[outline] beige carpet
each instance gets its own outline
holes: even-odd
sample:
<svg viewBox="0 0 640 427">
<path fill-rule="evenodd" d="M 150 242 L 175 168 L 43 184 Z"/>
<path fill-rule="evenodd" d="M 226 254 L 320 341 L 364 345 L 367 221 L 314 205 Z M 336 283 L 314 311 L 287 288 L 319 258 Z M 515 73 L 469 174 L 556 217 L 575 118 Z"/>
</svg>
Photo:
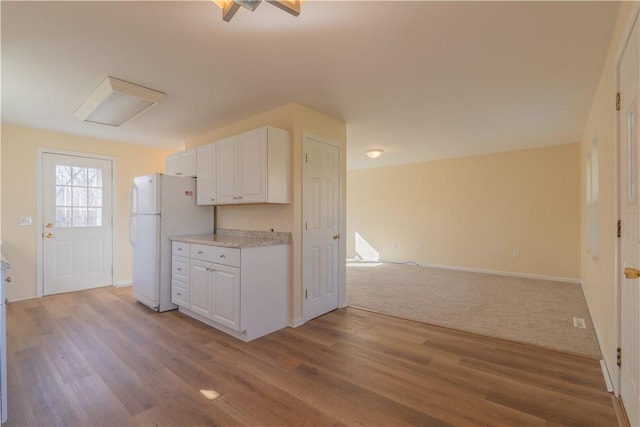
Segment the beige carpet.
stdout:
<svg viewBox="0 0 640 427">
<path fill-rule="evenodd" d="M 597 358 L 601 356 L 584 296 L 581 287 L 576 284 L 429 268 L 403 264 L 347 262 L 347 298 L 350 305 L 404 318 L 490 336 L 528 343 Z M 585 330 L 573 326 L 573 317 L 583 318 L 586 325 Z"/>
</svg>

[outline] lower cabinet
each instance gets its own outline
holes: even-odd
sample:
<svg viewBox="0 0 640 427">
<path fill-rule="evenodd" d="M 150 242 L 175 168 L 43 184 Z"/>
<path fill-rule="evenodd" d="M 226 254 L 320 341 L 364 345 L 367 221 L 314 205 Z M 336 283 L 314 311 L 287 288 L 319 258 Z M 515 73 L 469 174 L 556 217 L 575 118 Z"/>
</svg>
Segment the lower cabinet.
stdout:
<svg viewBox="0 0 640 427">
<path fill-rule="evenodd" d="M 286 326 L 288 317 L 288 246 L 284 245 L 240 249 L 173 241 L 172 302 L 178 305 L 181 312 L 245 341 L 250 340 L 274 331 Z M 188 283 L 184 281 L 185 275 L 176 268 L 182 268 L 182 257 L 176 254 L 190 253 L 189 266 Z"/>
</svg>

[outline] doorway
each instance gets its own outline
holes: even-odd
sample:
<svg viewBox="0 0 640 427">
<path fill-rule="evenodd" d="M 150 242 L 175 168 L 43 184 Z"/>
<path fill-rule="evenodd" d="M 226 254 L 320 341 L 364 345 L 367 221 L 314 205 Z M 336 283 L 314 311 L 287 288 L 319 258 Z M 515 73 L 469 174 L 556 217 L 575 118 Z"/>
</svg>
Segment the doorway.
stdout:
<svg viewBox="0 0 640 427">
<path fill-rule="evenodd" d="M 41 151 L 40 156 L 40 165 L 38 222 L 41 226 L 39 238 L 38 286 L 39 296 L 88 289 L 113 284 L 113 209 L 114 205 L 113 182 L 113 159 L 101 157 L 93 157 L 72 153 Z"/>
</svg>

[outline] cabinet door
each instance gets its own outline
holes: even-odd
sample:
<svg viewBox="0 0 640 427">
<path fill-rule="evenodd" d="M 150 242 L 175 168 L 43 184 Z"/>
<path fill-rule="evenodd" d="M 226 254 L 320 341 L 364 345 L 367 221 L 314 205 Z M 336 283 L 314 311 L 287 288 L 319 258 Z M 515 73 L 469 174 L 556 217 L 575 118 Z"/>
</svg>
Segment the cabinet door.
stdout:
<svg viewBox="0 0 640 427">
<path fill-rule="evenodd" d="M 165 174 L 175 176 L 177 172 L 178 162 L 179 153 L 177 153 L 166 157 L 165 162 Z"/>
<path fill-rule="evenodd" d="M 226 138 L 216 142 L 216 182 L 217 204 L 229 204 L 238 203 L 237 194 L 237 171 L 238 163 L 237 136 Z"/>
<path fill-rule="evenodd" d="M 192 148 L 184 151 L 178 156 L 177 161 L 177 170 L 175 174 L 179 176 L 190 177 L 196 177 L 196 149 Z"/>
<path fill-rule="evenodd" d="M 241 331 L 240 318 L 240 270 L 237 268 L 214 264 L 213 281 L 213 292 L 211 298 L 212 321 L 213 320 L 236 331 Z"/>
<path fill-rule="evenodd" d="M 238 170 L 239 182 L 237 196 L 240 203 L 263 203 L 267 201 L 267 182 L 266 178 L 267 160 L 267 128 L 263 127 L 240 134 L 238 138 L 238 153 L 239 163 Z"/>
<path fill-rule="evenodd" d="M 196 161 L 197 177 L 196 181 L 197 189 L 197 205 L 216 205 L 216 147 L 215 143 L 210 143 L 202 146 L 198 146 L 196 152 Z"/>
<path fill-rule="evenodd" d="M 211 318 L 211 313 L 212 265 L 213 264 L 205 262 L 191 259 L 191 265 L 190 284 L 189 288 L 190 292 L 190 303 L 189 308 L 196 313 L 201 315 L 207 318 Z"/>
</svg>

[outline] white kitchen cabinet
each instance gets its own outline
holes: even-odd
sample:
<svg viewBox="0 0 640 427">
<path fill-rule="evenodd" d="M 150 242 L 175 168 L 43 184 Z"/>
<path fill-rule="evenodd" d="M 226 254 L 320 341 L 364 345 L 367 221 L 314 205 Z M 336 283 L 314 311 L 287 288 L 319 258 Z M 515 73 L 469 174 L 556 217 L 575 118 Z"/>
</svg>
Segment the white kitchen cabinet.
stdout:
<svg viewBox="0 0 640 427">
<path fill-rule="evenodd" d="M 244 341 L 248 341 L 285 327 L 288 319 L 288 245 L 280 245 L 240 248 L 172 241 L 172 265 L 177 271 L 172 271 L 172 302 L 178 305 L 181 312 Z M 189 253 L 188 261 L 190 266 L 188 282 L 184 282 L 185 276 L 176 269 L 181 267 L 182 259 L 185 252 Z"/>
<path fill-rule="evenodd" d="M 212 263 L 191 259 L 191 271 L 190 292 L 189 296 L 190 302 L 189 308 L 200 315 L 209 318 L 211 317 L 211 299 L 212 277 L 211 273 L 212 269 Z"/>
<path fill-rule="evenodd" d="M 197 196 L 196 200 L 198 205 L 213 205 L 217 204 L 216 197 L 217 197 L 216 186 L 216 144 L 214 142 L 196 147 L 196 167 L 197 171 L 196 190 Z"/>
<path fill-rule="evenodd" d="M 289 144 L 289 132 L 279 129 L 266 126 L 237 135 L 216 141 L 216 190 L 217 204 L 280 203 L 289 203 L 289 173 L 290 167 Z"/>
<path fill-rule="evenodd" d="M 195 147 L 190 149 L 167 156 L 165 162 L 165 174 L 170 175 L 189 177 L 195 177 L 197 172 L 196 169 L 196 151 Z"/>
</svg>

